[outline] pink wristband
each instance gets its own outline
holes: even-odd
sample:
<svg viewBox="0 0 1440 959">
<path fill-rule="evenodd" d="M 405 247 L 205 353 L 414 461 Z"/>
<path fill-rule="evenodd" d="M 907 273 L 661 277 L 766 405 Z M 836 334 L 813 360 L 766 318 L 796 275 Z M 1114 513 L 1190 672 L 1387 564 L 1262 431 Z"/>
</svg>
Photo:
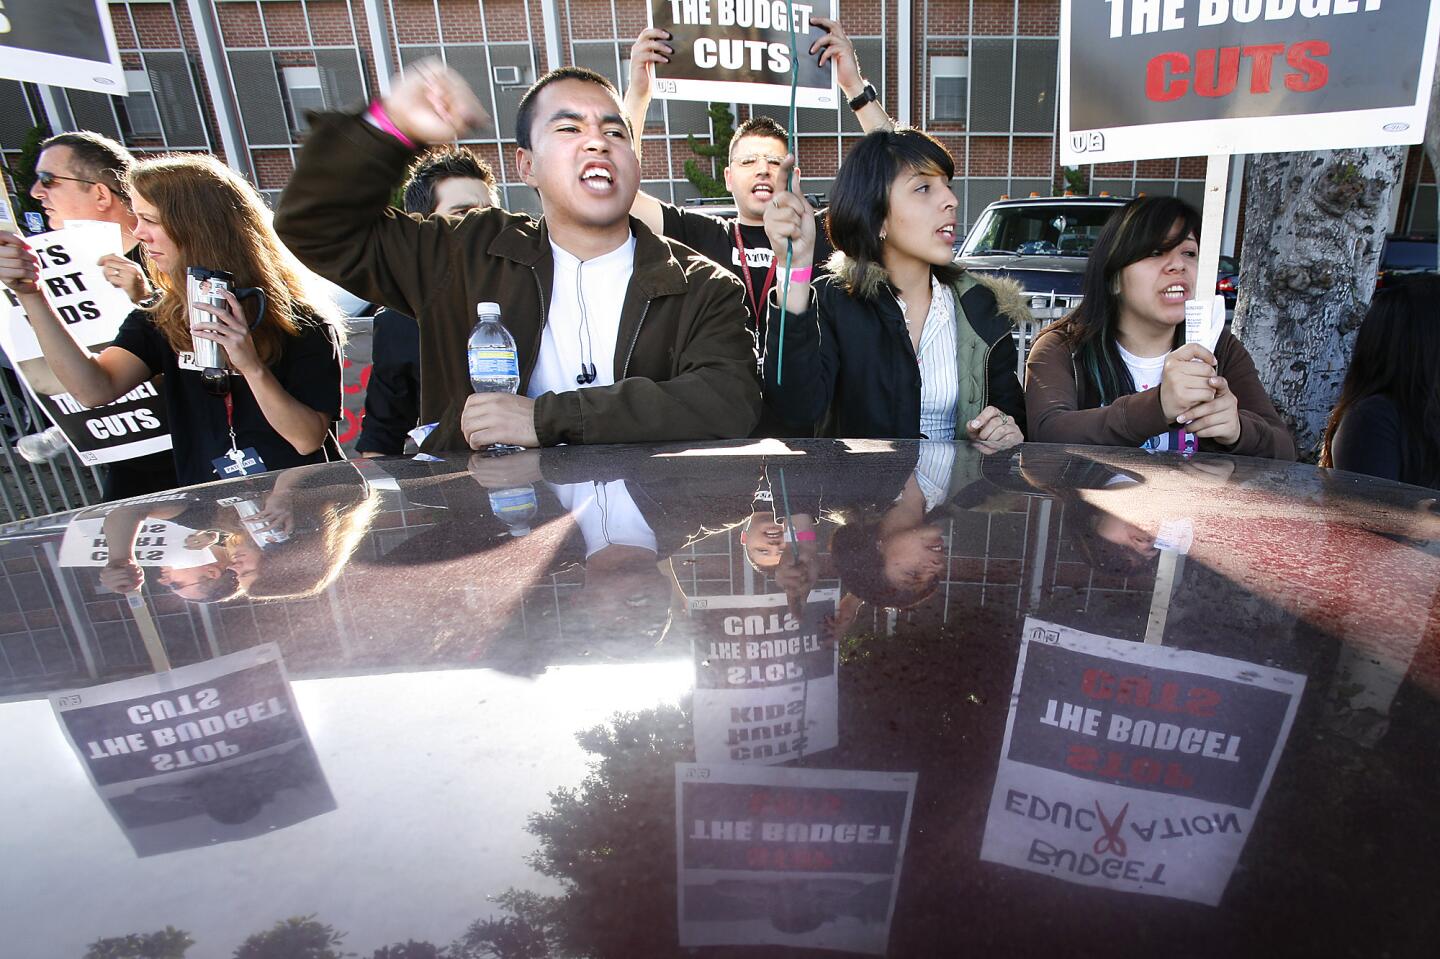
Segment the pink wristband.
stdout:
<svg viewBox="0 0 1440 959">
<path fill-rule="evenodd" d="M 813 271 L 813 266 L 800 269 L 792 269 L 789 273 L 789 281 L 792 283 L 808 283 L 811 279 Z"/>
<path fill-rule="evenodd" d="M 794 532 L 794 539 L 799 542 L 808 542 L 816 540 L 816 533 L 812 530 L 801 530 Z"/>
<path fill-rule="evenodd" d="M 394 137 L 409 149 L 416 150 L 416 144 L 395 125 L 383 108 L 379 100 L 371 102 L 368 110 L 368 114 L 378 128 Z"/>
</svg>

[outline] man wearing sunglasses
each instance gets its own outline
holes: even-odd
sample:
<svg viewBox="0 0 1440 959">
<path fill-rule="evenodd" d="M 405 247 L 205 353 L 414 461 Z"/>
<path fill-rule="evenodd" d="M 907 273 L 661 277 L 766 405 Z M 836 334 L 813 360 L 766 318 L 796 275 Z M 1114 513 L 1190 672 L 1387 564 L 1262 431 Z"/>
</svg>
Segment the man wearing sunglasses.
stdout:
<svg viewBox="0 0 1440 959">
<path fill-rule="evenodd" d="M 715 216 L 671 205 L 640 191 L 630 212 L 657 233 L 674 238 L 730 269 L 745 284 L 751 331 L 758 345 L 764 342 L 765 299 L 785 264 L 776 264 L 763 224 L 765 207 L 785 185 L 779 168 L 789 150 L 786 129 L 769 117 L 753 113 L 732 135 L 724 178 L 737 212 L 732 216 Z M 852 43 L 837 21 L 813 15 L 810 21 L 828 32 L 813 43 L 809 51 L 822 66 L 833 62 L 837 82 L 865 132 L 894 126 L 871 86 L 862 78 Z M 652 94 L 652 64 L 668 62 L 674 51 L 667 31 L 648 27 L 632 45 L 630 73 L 625 105 L 636 131 L 642 129 Z M 820 268 L 831 253 L 821 218 L 817 213 L 815 263 Z"/>
<path fill-rule="evenodd" d="M 61 229 L 80 220 L 114 222 L 120 227 L 122 254 L 108 254 L 99 261 L 110 284 L 124 291 L 134 304 L 149 297 L 151 288 L 143 267 L 143 252 L 133 232 L 137 222 L 124 181 L 134 158 L 120 143 L 97 133 L 83 131 L 56 134 L 43 142 L 36 163 L 35 180 L 30 193 L 40 202 L 51 229 Z M 104 471 L 103 499 L 110 500 L 132 497 L 177 487 L 173 455 L 166 450 L 110 464 Z"/>
</svg>

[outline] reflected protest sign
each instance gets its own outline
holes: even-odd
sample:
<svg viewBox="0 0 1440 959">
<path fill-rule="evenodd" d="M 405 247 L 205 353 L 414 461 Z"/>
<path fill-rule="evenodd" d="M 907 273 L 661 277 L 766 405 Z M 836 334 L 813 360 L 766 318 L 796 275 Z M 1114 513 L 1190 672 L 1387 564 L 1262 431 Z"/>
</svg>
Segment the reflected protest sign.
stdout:
<svg viewBox="0 0 1440 959">
<path fill-rule="evenodd" d="M 917 774 L 774 767 L 676 764 L 676 800 L 679 940 L 682 947 L 713 945 L 778 945 L 883 955 L 886 949 L 905 850 Z"/>
<path fill-rule="evenodd" d="M 109 560 L 110 550 L 104 527 L 107 515 L 117 509 L 132 509 L 141 503 L 183 503 L 190 494 L 179 493 L 150 497 L 89 509 L 75 516 L 67 525 L 61 542 L 58 561 L 60 566 L 70 568 L 104 567 Z M 166 519 L 146 516 L 137 526 L 132 544 L 132 557 L 139 566 L 185 569 L 203 566 L 216 562 L 216 558 L 209 548 L 190 548 L 186 542 L 199 531 Z"/>
<path fill-rule="evenodd" d="M 811 22 L 812 15 L 834 18 L 833 0 L 787 4 L 786 0 L 650 0 L 650 25 L 669 31 L 674 52 L 669 63 L 654 64 L 654 95 L 661 99 L 782 105 L 790 104 L 792 73 L 791 47 L 792 35 L 799 67 L 795 94 L 797 107 L 835 108 L 839 100 L 830 68 L 818 65 L 818 55 L 811 55 L 808 48 L 826 32 Z"/>
<path fill-rule="evenodd" d="M 1061 19 L 1060 74 L 1061 163 L 1100 163 L 1174 156 L 1317 150 L 1419 143 L 1423 137 L 1440 25 L 1440 5 L 1410 0 L 1234 0 L 1064 0 Z"/>
<path fill-rule="evenodd" d="M 1206 654 L 1101 637 L 1030 618 L 1026 621 L 1000 764 L 986 825 L 981 858 L 1080 884 L 1217 905 L 1251 831 L 1293 723 L 1306 677 L 1272 668 Z"/>
<path fill-rule="evenodd" d="M 277 645 L 269 644 L 161 673 L 50 696 L 63 729 L 92 783 L 141 857 L 263 834 L 336 808 L 294 701 Z"/>
<path fill-rule="evenodd" d="M 108 5 L 104 0 L 4 0 L 0 5 L 0 78 L 120 95 L 127 92 Z"/>
<path fill-rule="evenodd" d="M 24 384 L 52 422 L 61 427 L 80 460 L 87 465 L 110 463 L 172 448 L 165 417 L 164 402 L 154 382 L 147 382 L 110 404 L 92 409 L 77 402 L 54 375 L 16 296 L 4 287 L 3 313 L 0 317 L 0 344 Z M 30 237 L 27 241 L 41 260 L 41 283 L 57 316 L 78 344 L 96 353 L 113 341 L 123 320 L 134 308 L 126 295 L 105 280 L 99 257 L 120 251 L 120 236 L 117 224 L 96 222 Z"/>
</svg>

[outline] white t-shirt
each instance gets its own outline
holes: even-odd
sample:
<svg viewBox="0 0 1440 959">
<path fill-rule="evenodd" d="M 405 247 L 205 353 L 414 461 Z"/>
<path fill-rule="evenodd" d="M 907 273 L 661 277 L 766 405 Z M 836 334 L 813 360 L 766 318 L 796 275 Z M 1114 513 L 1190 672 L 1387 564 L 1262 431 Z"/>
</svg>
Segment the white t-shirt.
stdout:
<svg viewBox="0 0 1440 959">
<path fill-rule="evenodd" d="M 624 481 L 618 481 L 569 484 L 550 484 L 556 497 L 572 516 L 582 533 L 587 558 L 610 545 L 626 545 L 658 552 L 656 536 L 628 491 Z"/>
<path fill-rule="evenodd" d="M 562 393 L 586 387 L 614 385 L 614 366 L 621 311 L 633 270 L 635 242 L 633 234 L 615 250 L 583 262 L 551 242 L 554 264 L 554 277 L 539 354 L 525 394 L 532 399 L 548 392 Z M 587 385 L 576 382 L 583 365 L 593 363 L 596 379 Z"/>
<path fill-rule="evenodd" d="M 1140 357 L 1128 351 L 1117 342 L 1116 347 L 1129 372 L 1137 393 L 1161 386 L 1164 365 L 1169 353 L 1156 357 Z M 1151 438 L 1141 445 L 1144 449 L 1157 452 L 1173 449 L 1171 433 L 1165 432 Z"/>
</svg>

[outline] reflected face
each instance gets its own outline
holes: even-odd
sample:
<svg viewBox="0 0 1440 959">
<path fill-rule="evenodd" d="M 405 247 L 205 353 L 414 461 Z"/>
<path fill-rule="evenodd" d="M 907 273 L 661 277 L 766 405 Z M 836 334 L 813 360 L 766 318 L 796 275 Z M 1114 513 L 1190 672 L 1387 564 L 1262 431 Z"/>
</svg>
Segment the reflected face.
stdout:
<svg viewBox="0 0 1440 959">
<path fill-rule="evenodd" d="M 1123 268 L 1120 273 L 1120 322 L 1153 326 L 1176 327 L 1184 322 L 1184 302 L 1194 295 L 1198 261 L 1198 241 L 1191 233 L 1179 244 L 1165 253 L 1158 251 Z"/>
<path fill-rule="evenodd" d="M 51 229 L 62 229 L 68 220 L 93 220 L 103 218 L 98 205 L 98 191 L 94 184 L 81 181 L 89 179 L 72 167 L 73 151 L 69 146 L 57 145 L 43 150 L 36 162 L 37 178 L 30 191 L 32 196 L 40 202 Z M 49 187 L 44 186 L 40 180 L 54 177 Z"/>
<path fill-rule="evenodd" d="M 238 537 L 236 543 L 232 548 L 232 567 L 235 571 L 241 587 L 247 589 L 254 583 L 261 570 L 263 554 L 262 550 L 246 537 Z"/>
<path fill-rule="evenodd" d="M 517 149 L 517 168 L 523 180 L 540 194 L 544 215 L 552 221 L 575 227 L 613 227 L 626 221 L 638 188 L 639 167 L 621 105 L 606 88 L 591 82 L 567 79 L 551 83 L 538 93 L 531 137 L 532 149 Z"/>
<path fill-rule="evenodd" d="M 783 523 L 778 522 L 772 513 L 754 513 L 742 536 L 745 551 L 748 559 L 755 568 L 766 570 L 774 569 L 781 563 L 785 550 L 784 536 L 785 532 Z"/>
<path fill-rule="evenodd" d="M 937 583 L 945 565 L 944 542 L 939 528 L 933 525 L 924 525 L 891 535 L 881 543 L 881 552 L 885 560 L 884 571 L 885 579 L 893 588 L 909 591 L 926 591 Z"/>
<path fill-rule="evenodd" d="M 957 200 L 944 173 L 908 169 L 902 170 L 890 186 L 887 213 L 883 226 L 885 232 L 884 255 L 887 261 L 895 255 L 939 266 L 952 261 L 955 235 Z"/>
<path fill-rule="evenodd" d="M 452 177 L 435 183 L 433 189 L 435 204 L 432 214 L 460 216 L 472 210 L 489 208 L 492 204 L 490 190 L 484 181 L 468 177 Z"/>
<path fill-rule="evenodd" d="M 184 599 L 192 601 L 200 601 L 206 598 L 211 584 L 222 576 L 226 567 L 219 561 L 207 565 L 185 568 L 159 567 L 156 580 Z"/>
<path fill-rule="evenodd" d="M 158 209 L 136 191 L 133 196 L 133 207 L 137 220 L 133 235 L 143 244 L 146 254 L 158 268 L 174 276 L 182 267 L 179 247 L 169 236 L 162 224 Z"/>
<path fill-rule="evenodd" d="M 775 190 L 784 188 L 779 181 L 780 164 L 789 151 L 785 141 L 764 135 L 744 136 L 732 145 L 729 163 L 724 170 L 726 188 L 731 194 L 743 223 L 762 223 L 765 207 L 773 198 Z"/>
</svg>

